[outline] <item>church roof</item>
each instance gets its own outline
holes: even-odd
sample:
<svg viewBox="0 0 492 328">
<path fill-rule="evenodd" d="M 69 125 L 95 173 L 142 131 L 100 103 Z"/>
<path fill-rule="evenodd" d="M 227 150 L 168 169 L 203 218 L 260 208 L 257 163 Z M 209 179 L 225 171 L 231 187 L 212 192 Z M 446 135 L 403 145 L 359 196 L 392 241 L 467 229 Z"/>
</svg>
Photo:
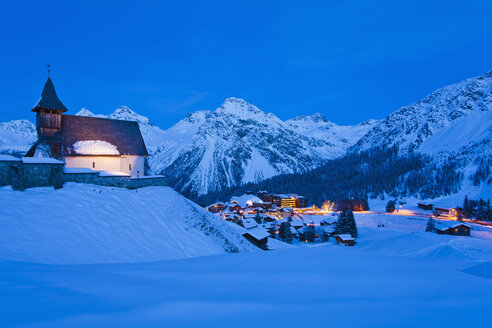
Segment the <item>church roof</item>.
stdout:
<svg viewBox="0 0 492 328">
<path fill-rule="evenodd" d="M 63 112 L 67 111 L 67 109 L 58 98 L 52 80 L 48 77 L 44 87 L 40 98 L 32 110 L 32 111 L 36 111 L 39 109 L 49 109 L 60 110 Z"/>
<path fill-rule="evenodd" d="M 148 156 L 147 150 L 137 122 L 93 117 L 89 117 L 69 115 L 62 115 L 62 124 L 61 139 L 63 144 L 63 148 L 65 156 L 77 155 L 72 147 L 76 142 L 81 141 L 98 140 L 107 142 L 117 147 L 119 154 L 124 155 L 131 155 Z"/>
</svg>

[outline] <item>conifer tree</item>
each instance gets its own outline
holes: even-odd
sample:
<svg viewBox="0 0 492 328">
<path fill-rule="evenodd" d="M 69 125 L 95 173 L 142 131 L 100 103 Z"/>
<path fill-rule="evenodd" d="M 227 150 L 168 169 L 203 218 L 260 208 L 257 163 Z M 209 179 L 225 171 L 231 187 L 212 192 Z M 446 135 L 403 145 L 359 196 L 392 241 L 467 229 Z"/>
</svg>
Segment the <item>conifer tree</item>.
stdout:
<svg viewBox="0 0 492 328">
<path fill-rule="evenodd" d="M 315 241 L 316 231 L 314 226 L 312 225 L 308 225 L 304 234 L 305 241 L 306 240 L 310 242 L 314 242 Z"/>
<path fill-rule="evenodd" d="M 260 212 L 257 212 L 254 218 L 257 223 L 260 224 L 262 223 L 262 218 L 260 214 L 258 213 Z"/>
<path fill-rule="evenodd" d="M 391 200 L 387 203 L 386 207 L 386 211 L 390 213 L 394 212 L 395 210 L 395 202 L 392 200 Z"/>
<path fill-rule="evenodd" d="M 424 231 L 434 232 L 435 230 L 435 222 L 433 218 L 431 217 L 429 217 L 429 219 L 427 223 L 426 230 Z"/>
<path fill-rule="evenodd" d="M 292 242 L 292 237 L 290 224 L 286 222 L 282 222 L 279 229 L 279 237 L 284 241 L 290 243 Z"/>
<path fill-rule="evenodd" d="M 350 234 L 353 238 L 357 238 L 358 236 L 358 231 L 353 213 L 351 210 L 347 209 L 342 211 L 336 223 L 335 229 L 335 233 L 338 234 Z"/>
</svg>

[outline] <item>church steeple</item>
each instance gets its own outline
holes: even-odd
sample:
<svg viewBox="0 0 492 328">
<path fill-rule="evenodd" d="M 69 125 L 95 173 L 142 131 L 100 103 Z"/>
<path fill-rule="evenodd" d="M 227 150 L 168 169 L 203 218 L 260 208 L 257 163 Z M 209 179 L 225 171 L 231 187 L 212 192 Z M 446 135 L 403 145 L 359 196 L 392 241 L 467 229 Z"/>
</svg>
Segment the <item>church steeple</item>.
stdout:
<svg viewBox="0 0 492 328">
<path fill-rule="evenodd" d="M 49 110 L 57 112 L 62 113 L 67 111 L 67 109 L 58 98 L 52 81 L 49 76 L 42 91 L 41 97 L 36 104 L 32 110 L 34 112 L 38 112 L 41 110 Z"/>
</svg>

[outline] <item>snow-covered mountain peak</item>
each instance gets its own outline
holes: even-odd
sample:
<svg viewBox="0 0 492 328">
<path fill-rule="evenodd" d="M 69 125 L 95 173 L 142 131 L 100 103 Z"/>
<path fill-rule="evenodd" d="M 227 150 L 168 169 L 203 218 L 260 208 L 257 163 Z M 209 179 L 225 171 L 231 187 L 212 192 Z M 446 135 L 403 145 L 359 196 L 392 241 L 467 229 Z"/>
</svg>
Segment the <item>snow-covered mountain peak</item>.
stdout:
<svg viewBox="0 0 492 328">
<path fill-rule="evenodd" d="M 118 108 L 107 118 L 114 119 L 131 121 L 135 121 L 141 124 L 149 125 L 152 126 L 154 125 L 147 117 L 140 115 L 128 107 L 126 106 L 122 106 Z"/>
<path fill-rule="evenodd" d="M 189 112 L 183 120 L 184 121 L 191 123 L 200 123 L 204 121 L 207 115 L 211 113 L 210 111 L 195 111 L 197 112 L 190 113 Z"/>
<path fill-rule="evenodd" d="M 473 142 L 478 142 L 487 136 L 486 130 L 491 126 L 489 115 L 481 115 L 480 112 L 489 112 L 492 108 L 492 70 L 479 77 L 470 78 L 458 83 L 441 88 L 421 99 L 392 113 L 386 118 L 378 123 L 364 136 L 359 140 L 352 150 L 359 151 L 382 145 L 398 146 L 401 152 L 425 151 L 427 153 L 436 153 L 442 151 L 445 144 L 448 151 Z M 460 127 L 460 130 L 452 130 L 453 126 Z M 441 131 L 449 131 L 442 135 Z M 466 134 L 463 130 L 466 125 Z"/>
<path fill-rule="evenodd" d="M 14 120 L 7 122 L 0 123 L 0 153 L 16 154 L 23 155 L 32 145 L 37 139 L 37 134 L 35 125 L 31 122 L 27 120 Z"/>
<path fill-rule="evenodd" d="M 95 114 L 86 108 L 85 107 L 83 108 L 75 114 L 75 116 L 79 116 L 94 117 L 106 118 L 108 116 L 100 114 Z"/>
<path fill-rule="evenodd" d="M 265 113 L 257 107 L 240 98 L 231 97 L 226 99 L 222 105 L 214 113 L 221 114 L 228 114 L 237 117 L 241 119 L 253 119 L 262 117 L 266 117 Z"/>
</svg>

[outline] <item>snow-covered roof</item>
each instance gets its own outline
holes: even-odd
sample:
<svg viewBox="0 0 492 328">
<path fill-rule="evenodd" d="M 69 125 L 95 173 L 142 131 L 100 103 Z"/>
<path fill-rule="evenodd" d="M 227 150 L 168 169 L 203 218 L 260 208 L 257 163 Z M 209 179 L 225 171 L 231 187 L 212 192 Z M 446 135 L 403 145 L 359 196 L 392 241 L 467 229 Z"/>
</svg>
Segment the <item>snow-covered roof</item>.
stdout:
<svg viewBox="0 0 492 328">
<path fill-rule="evenodd" d="M 298 232 L 295 228 L 291 226 L 290 229 L 291 233 L 294 234 L 298 234 Z"/>
<path fill-rule="evenodd" d="M 9 155 L 0 154 L 0 161 L 20 161 L 22 160 L 18 158 L 13 156 Z"/>
<path fill-rule="evenodd" d="M 335 235 L 337 236 L 344 241 L 356 240 L 349 234 L 338 234 L 340 235 Z"/>
<path fill-rule="evenodd" d="M 241 207 L 245 207 L 248 205 L 252 205 L 253 201 L 255 203 L 261 203 L 262 201 L 260 198 L 254 195 L 248 194 L 244 194 L 240 196 L 235 196 L 231 198 L 231 202 L 234 201 L 236 201 Z"/>
<path fill-rule="evenodd" d="M 22 160 L 23 163 L 30 164 L 64 164 L 64 162 L 62 161 L 57 160 L 53 158 L 35 157 L 23 157 Z"/>
<path fill-rule="evenodd" d="M 105 141 L 99 140 L 84 140 L 75 142 L 72 146 L 73 151 L 77 154 L 82 155 L 119 155 L 120 153 L 115 145 Z"/>
<path fill-rule="evenodd" d="M 242 234 L 248 234 L 254 237 L 255 239 L 260 240 L 266 238 L 268 238 L 270 235 L 266 229 L 262 227 L 255 227 L 257 228 L 250 229 L 246 232 Z"/>
<path fill-rule="evenodd" d="M 294 220 L 290 223 L 292 227 L 300 227 L 304 226 L 304 223 L 300 221 L 296 220 Z"/>
<path fill-rule="evenodd" d="M 100 171 L 99 174 L 99 176 L 104 177 L 119 176 L 123 176 L 130 177 L 131 175 L 127 173 L 123 172 L 113 171 Z"/>
<path fill-rule="evenodd" d="M 221 202 L 217 202 L 212 204 L 211 203 L 208 207 L 207 205 L 207 208 L 212 207 L 216 205 L 221 205 L 225 206 L 225 204 Z"/>
<path fill-rule="evenodd" d="M 72 174 L 79 173 L 89 173 L 96 174 L 100 172 L 89 168 L 77 167 L 65 167 L 64 169 L 64 173 L 70 174 L 71 172 Z"/>
<path fill-rule="evenodd" d="M 143 176 L 135 176 L 130 178 L 133 180 L 150 179 L 166 178 L 165 177 L 164 175 L 145 175 Z"/>
<path fill-rule="evenodd" d="M 256 227 L 258 226 L 256 225 L 258 225 L 256 221 L 252 219 L 243 219 L 242 222 L 243 220 L 243 225 L 246 229 L 250 229 Z"/>
<path fill-rule="evenodd" d="M 472 228 L 468 225 L 462 222 L 458 221 L 441 221 L 435 220 L 435 228 L 440 231 L 446 230 L 448 229 L 452 229 L 462 225 L 467 227 L 471 229 Z"/>
</svg>

